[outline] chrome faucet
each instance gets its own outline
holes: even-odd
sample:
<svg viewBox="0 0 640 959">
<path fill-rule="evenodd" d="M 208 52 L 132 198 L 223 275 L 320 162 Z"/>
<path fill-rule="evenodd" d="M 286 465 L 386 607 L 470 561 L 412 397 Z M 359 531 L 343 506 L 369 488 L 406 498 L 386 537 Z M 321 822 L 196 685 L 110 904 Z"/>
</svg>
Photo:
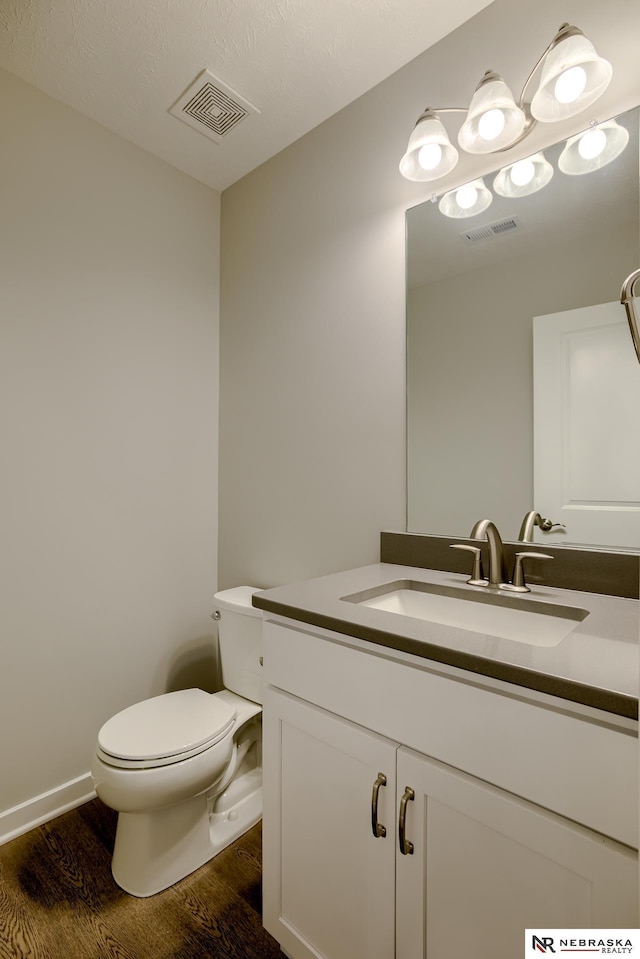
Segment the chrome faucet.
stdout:
<svg viewBox="0 0 640 959">
<path fill-rule="evenodd" d="M 486 538 L 489 549 L 489 567 L 487 587 L 499 589 L 509 582 L 506 567 L 503 544 L 500 534 L 495 524 L 486 518 L 475 523 L 470 534 L 470 538 L 480 540 Z"/>
</svg>

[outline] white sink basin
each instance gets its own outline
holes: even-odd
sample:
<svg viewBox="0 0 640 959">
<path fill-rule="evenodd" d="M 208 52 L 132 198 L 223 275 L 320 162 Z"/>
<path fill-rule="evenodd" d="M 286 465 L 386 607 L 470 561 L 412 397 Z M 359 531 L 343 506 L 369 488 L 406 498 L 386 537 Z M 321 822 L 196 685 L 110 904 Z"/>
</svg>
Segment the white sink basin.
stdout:
<svg viewBox="0 0 640 959">
<path fill-rule="evenodd" d="M 400 581 L 342 598 L 346 601 L 415 619 L 427 621 L 540 647 L 556 646 L 577 627 L 588 614 L 587 610 L 502 594 L 477 591 L 477 595 L 467 589 L 409 581 Z"/>
</svg>

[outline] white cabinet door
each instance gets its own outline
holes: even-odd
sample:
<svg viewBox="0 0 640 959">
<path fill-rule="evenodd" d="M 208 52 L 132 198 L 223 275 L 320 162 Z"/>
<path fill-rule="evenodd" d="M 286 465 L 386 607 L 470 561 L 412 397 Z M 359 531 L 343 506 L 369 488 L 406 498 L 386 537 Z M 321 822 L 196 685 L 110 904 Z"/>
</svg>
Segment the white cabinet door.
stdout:
<svg viewBox="0 0 640 959">
<path fill-rule="evenodd" d="M 395 772 L 397 744 L 268 686 L 264 692 L 263 734 L 265 761 L 263 820 L 264 925 L 292 959 L 390 959 L 394 956 L 395 862 Z M 374 837 L 372 823 L 372 797 L 379 773 L 387 780 L 378 790 L 378 822 L 386 828 L 386 837 Z"/>
<path fill-rule="evenodd" d="M 397 854 L 397 959 L 460 959 L 465 956 L 491 955 L 493 959 L 512 959 L 523 954 L 525 928 L 636 928 L 638 917 L 637 855 L 629 849 L 514 796 L 402 747 L 398 752 L 398 795 L 410 786 L 416 797 L 407 803 L 406 836 L 413 844 L 413 855 Z"/>
</svg>

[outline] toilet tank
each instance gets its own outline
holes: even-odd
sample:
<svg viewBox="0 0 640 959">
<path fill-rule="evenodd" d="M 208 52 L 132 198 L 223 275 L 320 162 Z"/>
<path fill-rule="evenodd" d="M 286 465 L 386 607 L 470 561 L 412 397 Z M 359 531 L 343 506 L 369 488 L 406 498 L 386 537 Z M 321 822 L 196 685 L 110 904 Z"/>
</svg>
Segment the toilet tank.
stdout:
<svg viewBox="0 0 640 959">
<path fill-rule="evenodd" d="M 255 703 L 262 703 L 261 657 L 262 653 L 262 612 L 251 605 L 251 596 L 261 590 L 257 587 L 241 586 L 218 592 L 214 596 L 214 609 L 217 614 L 220 656 L 223 684 L 225 688 Z"/>
</svg>

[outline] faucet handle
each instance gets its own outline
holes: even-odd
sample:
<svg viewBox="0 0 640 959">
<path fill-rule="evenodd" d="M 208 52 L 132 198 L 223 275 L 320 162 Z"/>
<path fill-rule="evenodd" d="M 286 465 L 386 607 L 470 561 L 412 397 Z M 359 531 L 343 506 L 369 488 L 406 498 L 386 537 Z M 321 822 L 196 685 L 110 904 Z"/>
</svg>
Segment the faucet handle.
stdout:
<svg viewBox="0 0 640 959">
<path fill-rule="evenodd" d="M 512 591 L 525 592 L 530 591 L 529 587 L 526 585 L 524 575 L 524 559 L 531 559 L 553 560 L 555 558 L 548 554 L 531 551 L 515 552 L 515 562 L 513 580 L 512 586 L 510 587 Z"/>
<path fill-rule="evenodd" d="M 468 544 L 450 544 L 450 548 L 466 551 L 474 554 L 473 567 L 471 578 L 467 582 L 472 585 L 481 586 L 487 586 L 487 581 L 484 577 L 482 565 L 482 557 L 481 548 Z"/>
</svg>

